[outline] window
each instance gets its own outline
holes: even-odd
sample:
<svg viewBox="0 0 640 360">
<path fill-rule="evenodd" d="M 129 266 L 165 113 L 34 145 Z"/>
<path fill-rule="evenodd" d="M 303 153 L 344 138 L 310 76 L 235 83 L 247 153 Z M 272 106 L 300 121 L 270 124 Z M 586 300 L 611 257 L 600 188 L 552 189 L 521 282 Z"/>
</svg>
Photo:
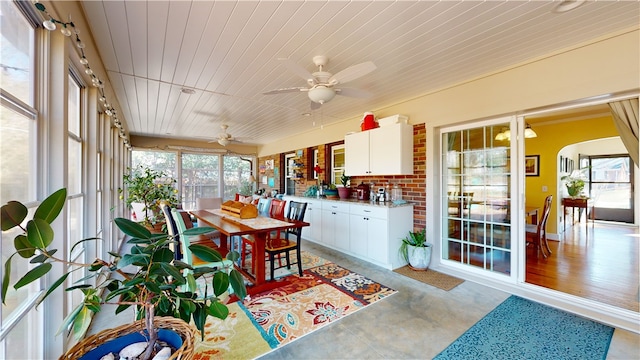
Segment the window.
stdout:
<svg viewBox="0 0 640 360">
<path fill-rule="evenodd" d="M 336 145 L 331 147 L 331 177 L 330 182 L 333 184 L 340 184 L 340 179 L 344 171 L 345 165 L 345 149 L 344 144 L 340 145 Z"/>
<path fill-rule="evenodd" d="M 67 171 L 68 175 L 67 194 L 67 249 L 71 249 L 75 243 L 84 238 L 85 217 L 83 183 L 84 174 L 83 157 L 83 111 L 82 88 L 72 70 L 68 77 L 68 91 L 67 112 L 68 138 Z M 78 291 L 68 292 L 67 314 L 83 301 L 83 294 Z M 70 256 L 69 261 L 79 263 L 86 263 L 85 248 L 86 243 L 75 247 L 74 252 Z M 86 270 L 72 272 L 74 273 L 66 285 L 70 286 L 87 274 Z"/>
<path fill-rule="evenodd" d="M 200 154 L 182 154 L 182 204 L 184 209 L 189 210 L 195 209 L 195 202 L 197 198 L 212 197 L 219 197 L 220 189 L 220 170 L 219 166 L 220 160 L 220 155 Z"/>
<path fill-rule="evenodd" d="M 176 179 L 177 179 L 177 154 L 174 152 L 152 151 L 147 151 L 135 150 L 132 152 L 131 167 L 136 168 L 142 166 L 161 172 Z"/>
<path fill-rule="evenodd" d="M 0 203 L 3 204 L 10 200 L 19 200 L 29 207 L 29 219 L 35 210 L 37 197 L 37 113 L 34 102 L 35 76 L 35 42 L 36 34 L 33 26 L 22 14 L 14 2 L 0 0 L 0 15 L 2 19 L 0 57 L 0 145 Z M 17 290 L 9 287 L 5 301 L 6 305 L 0 306 L 0 358 L 42 358 L 42 344 L 43 312 L 33 311 L 34 303 L 42 290 L 41 282 L 35 282 Z M 18 232 L 14 231 L 0 233 L 0 257 L 3 265 L 13 253 L 13 241 Z M 15 283 L 31 266 L 23 262 L 14 262 L 10 282 Z M 0 271 L 4 275 L 4 267 Z"/>
<path fill-rule="evenodd" d="M 2 1 L 0 5 L 0 14 L 2 18 L 2 46 L 0 52 L 1 91 L 0 142 L 2 157 L 0 163 L 0 200 L 2 204 L 9 200 L 16 200 L 24 202 L 36 200 L 34 168 L 35 170 L 36 111 L 33 107 L 34 89 L 34 31 L 12 2 Z"/>
<path fill-rule="evenodd" d="M 223 184 L 224 188 L 223 197 L 224 200 L 234 200 L 236 192 L 250 196 L 252 184 L 249 180 L 249 178 L 252 172 L 251 165 L 254 158 L 245 158 L 238 156 L 225 155 L 223 158 L 223 166 L 224 170 L 223 175 Z"/>
</svg>

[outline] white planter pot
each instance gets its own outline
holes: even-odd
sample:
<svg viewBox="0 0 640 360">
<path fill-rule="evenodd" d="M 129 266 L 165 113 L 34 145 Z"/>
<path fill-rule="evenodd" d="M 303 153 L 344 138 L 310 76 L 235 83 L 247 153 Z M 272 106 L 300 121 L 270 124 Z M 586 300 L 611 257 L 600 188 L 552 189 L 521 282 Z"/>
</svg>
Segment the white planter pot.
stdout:
<svg viewBox="0 0 640 360">
<path fill-rule="evenodd" d="M 413 269 L 418 270 L 425 270 L 429 267 L 432 251 L 432 245 L 427 245 L 426 247 L 422 247 L 408 246 L 408 254 L 409 264 Z"/>
</svg>

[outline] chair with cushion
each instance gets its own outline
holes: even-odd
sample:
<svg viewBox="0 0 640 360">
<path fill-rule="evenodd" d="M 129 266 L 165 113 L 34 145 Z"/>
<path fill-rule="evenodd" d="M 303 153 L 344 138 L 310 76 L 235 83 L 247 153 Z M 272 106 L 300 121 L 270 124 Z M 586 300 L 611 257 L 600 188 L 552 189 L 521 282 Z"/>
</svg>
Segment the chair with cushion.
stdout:
<svg viewBox="0 0 640 360">
<path fill-rule="evenodd" d="M 265 246 L 265 251 L 269 258 L 270 264 L 270 273 L 271 279 L 274 279 L 274 273 L 276 269 L 286 267 L 290 269 L 292 264 L 297 264 L 299 274 L 302 275 L 302 265 L 300 244 L 302 227 L 294 227 L 282 231 L 279 236 L 268 236 Z M 292 220 L 303 221 L 307 205 L 308 204 L 294 201 L 290 201 L 288 213 L 286 218 Z M 280 258 L 283 253 L 286 259 L 284 266 L 280 261 L 277 267 L 275 265 L 276 255 Z M 292 263 L 290 253 L 294 250 L 297 257 L 295 262 Z"/>
<path fill-rule="evenodd" d="M 258 202 L 258 212 L 260 216 L 267 216 L 269 217 L 283 219 L 286 205 L 286 201 L 272 198 L 268 198 L 262 201 L 262 207 Z M 251 236 L 242 236 L 241 249 L 241 267 L 244 268 L 246 261 L 246 256 L 251 254 L 252 264 L 252 271 L 254 271 L 253 266 L 255 263 L 256 255 L 253 250 L 254 238 Z M 279 236 L 279 232 L 273 232 L 267 236 Z M 264 212 L 266 208 L 269 212 Z M 250 246 L 250 250 L 246 248 Z"/>
<path fill-rule="evenodd" d="M 213 241 L 203 242 L 191 242 L 199 239 L 195 236 L 188 236 L 183 234 L 187 229 L 182 213 L 183 212 L 176 209 L 172 209 L 171 212 L 174 223 L 175 222 L 180 240 L 181 250 L 183 257 L 182 261 L 190 265 L 195 268 L 200 267 L 211 267 L 220 268 L 225 267 L 230 269 L 232 265 L 232 261 L 224 259 L 222 262 L 211 262 L 205 261 L 195 256 L 189 248 L 192 245 L 197 245 L 206 246 L 217 251 L 219 249 Z"/>
<path fill-rule="evenodd" d="M 241 267 L 244 268 L 246 261 L 246 255 L 252 254 L 253 244 L 253 238 L 242 237 L 241 244 L 241 252 L 240 250 L 241 258 Z M 260 198 L 257 205 L 258 215 L 261 216 L 269 217 L 269 213 L 272 198 Z M 253 256 L 251 260 L 255 259 Z"/>
<path fill-rule="evenodd" d="M 166 220 L 166 225 L 168 234 L 173 237 L 173 238 L 176 243 L 180 243 L 180 238 L 176 223 L 172 216 L 171 209 L 167 204 L 162 204 L 161 209 L 163 213 Z M 174 252 L 174 258 L 177 260 L 181 260 L 183 256 L 182 255 L 181 246 L 177 246 L 173 243 L 169 245 L 171 250 Z"/>
<path fill-rule="evenodd" d="M 542 216 L 537 225 L 535 224 L 527 224 L 525 228 L 526 236 L 526 245 L 532 244 L 536 252 L 536 257 L 539 250 L 545 259 L 548 256 L 543 248 L 543 243 L 549 255 L 552 253 L 547 240 L 546 225 L 550 213 L 553 195 L 548 195 L 545 200 Z"/>
</svg>

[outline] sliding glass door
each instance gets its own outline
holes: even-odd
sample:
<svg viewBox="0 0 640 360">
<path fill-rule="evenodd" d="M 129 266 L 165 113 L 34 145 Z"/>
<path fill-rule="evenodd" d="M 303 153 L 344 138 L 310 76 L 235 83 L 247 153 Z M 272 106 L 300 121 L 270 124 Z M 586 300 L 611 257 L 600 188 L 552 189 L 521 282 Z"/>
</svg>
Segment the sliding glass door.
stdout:
<svg viewBox="0 0 640 360">
<path fill-rule="evenodd" d="M 497 273 L 509 275 L 513 273 L 512 266 L 512 181 L 511 176 L 515 168 L 513 163 L 508 118 L 481 126 L 471 125 L 476 127 L 444 129 L 441 135 L 441 183 L 442 259 L 453 263 Z"/>
</svg>

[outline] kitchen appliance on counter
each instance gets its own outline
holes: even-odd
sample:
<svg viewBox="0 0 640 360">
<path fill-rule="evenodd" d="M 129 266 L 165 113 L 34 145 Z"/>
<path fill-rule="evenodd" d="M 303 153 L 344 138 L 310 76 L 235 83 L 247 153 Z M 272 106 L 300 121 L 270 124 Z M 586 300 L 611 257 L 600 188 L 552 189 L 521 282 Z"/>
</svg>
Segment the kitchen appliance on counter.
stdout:
<svg viewBox="0 0 640 360">
<path fill-rule="evenodd" d="M 357 197 L 358 200 L 369 200 L 370 198 L 370 185 L 362 183 L 356 187 Z"/>
</svg>

